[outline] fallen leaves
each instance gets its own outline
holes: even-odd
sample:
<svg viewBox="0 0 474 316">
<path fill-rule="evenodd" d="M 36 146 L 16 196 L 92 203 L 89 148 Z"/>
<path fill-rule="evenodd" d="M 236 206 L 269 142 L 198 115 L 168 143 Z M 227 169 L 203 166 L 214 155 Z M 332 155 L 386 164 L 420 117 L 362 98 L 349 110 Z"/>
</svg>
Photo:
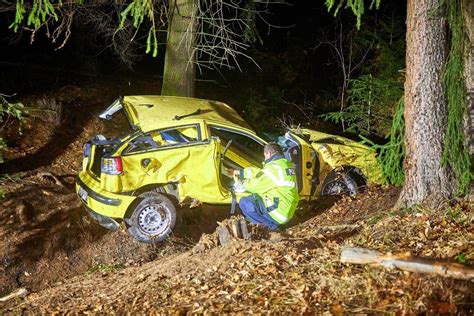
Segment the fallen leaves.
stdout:
<svg viewBox="0 0 474 316">
<path fill-rule="evenodd" d="M 234 239 L 224 246 L 219 246 L 217 234 L 204 235 L 192 251 L 139 266 L 125 269 L 92 279 L 79 278 L 54 288 L 46 294 L 36 295 L 26 304 L 27 310 L 48 312 L 52 310 L 82 312 L 117 313 L 130 311 L 155 314 L 232 313 L 278 313 L 283 314 L 328 312 L 337 315 L 356 313 L 402 312 L 409 313 L 460 313 L 460 304 L 468 299 L 474 289 L 472 284 L 396 271 L 386 271 L 380 268 L 351 266 L 338 263 L 341 246 L 352 244 L 387 252 L 424 255 L 428 253 L 435 257 L 453 259 L 462 253 L 462 260 L 473 263 L 472 210 L 466 209 L 464 214 L 447 215 L 424 212 L 400 212 L 388 211 L 386 193 L 377 187 L 373 193 L 369 189 L 368 196 L 339 199 L 334 208 L 290 228 L 291 232 L 272 233 L 256 230 L 252 240 Z"/>
</svg>

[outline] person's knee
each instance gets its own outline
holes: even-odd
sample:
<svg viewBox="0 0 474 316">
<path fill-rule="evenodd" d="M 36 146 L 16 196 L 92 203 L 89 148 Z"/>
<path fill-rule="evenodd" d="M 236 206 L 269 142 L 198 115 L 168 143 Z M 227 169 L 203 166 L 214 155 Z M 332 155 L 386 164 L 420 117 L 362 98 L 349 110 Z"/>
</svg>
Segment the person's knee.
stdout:
<svg viewBox="0 0 474 316">
<path fill-rule="evenodd" d="M 242 212 L 242 213 L 246 214 L 255 213 L 255 206 L 252 197 L 242 197 L 239 202 L 239 206 Z"/>
<path fill-rule="evenodd" d="M 242 197 L 239 201 L 239 206 L 243 211 L 243 209 L 247 209 L 251 203 L 250 198 L 248 197 Z"/>
</svg>

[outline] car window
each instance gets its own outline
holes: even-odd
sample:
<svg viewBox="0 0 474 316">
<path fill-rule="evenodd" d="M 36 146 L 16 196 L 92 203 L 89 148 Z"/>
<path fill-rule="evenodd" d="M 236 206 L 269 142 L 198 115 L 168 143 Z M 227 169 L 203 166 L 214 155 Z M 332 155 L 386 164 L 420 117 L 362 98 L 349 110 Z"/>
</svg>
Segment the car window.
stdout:
<svg viewBox="0 0 474 316">
<path fill-rule="evenodd" d="M 130 153 L 157 149 L 167 147 L 185 145 L 196 143 L 201 141 L 200 133 L 197 125 L 190 125 L 186 126 L 183 126 L 154 131 L 141 135 L 131 141 L 125 152 Z"/>
<path fill-rule="evenodd" d="M 231 139 L 232 143 L 230 149 L 235 151 L 236 150 L 241 154 L 245 155 L 247 159 L 256 165 L 260 165 L 264 158 L 263 150 L 265 145 L 245 134 L 234 130 L 214 126 L 210 126 L 210 132 L 211 136 L 219 138 L 222 142 L 225 147 Z"/>
</svg>

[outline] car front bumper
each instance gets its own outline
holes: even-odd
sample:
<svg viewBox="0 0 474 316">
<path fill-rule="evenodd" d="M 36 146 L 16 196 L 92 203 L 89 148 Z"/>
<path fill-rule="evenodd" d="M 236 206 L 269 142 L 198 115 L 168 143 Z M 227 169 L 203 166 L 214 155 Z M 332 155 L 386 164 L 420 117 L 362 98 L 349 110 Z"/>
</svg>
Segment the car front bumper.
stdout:
<svg viewBox="0 0 474 316">
<path fill-rule="evenodd" d="M 88 211 L 91 211 L 100 216 L 105 217 L 123 219 L 129 207 L 137 197 L 135 196 L 112 193 L 108 191 L 101 189 L 100 182 L 94 178 L 86 171 L 82 171 L 78 176 L 76 180 L 76 192 L 81 201 Z M 92 217 L 97 220 L 93 215 Z"/>
</svg>

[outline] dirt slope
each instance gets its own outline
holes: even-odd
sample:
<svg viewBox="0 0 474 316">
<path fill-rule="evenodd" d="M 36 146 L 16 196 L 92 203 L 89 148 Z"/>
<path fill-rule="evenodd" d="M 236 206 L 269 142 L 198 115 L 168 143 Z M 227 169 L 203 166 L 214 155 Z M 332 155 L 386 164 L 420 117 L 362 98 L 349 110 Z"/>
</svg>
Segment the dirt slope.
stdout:
<svg viewBox="0 0 474 316">
<path fill-rule="evenodd" d="M 314 312 L 331 311 L 336 314 L 346 312 L 375 312 L 392 311 L 471 314 L 473 310 L 473 283 L 436 277 L 375 268 L 341 264 L 338 260 L 342 246 L 349 244 L 396 252 L 411 251 L 419 255 L 428 255 L 439 258 L 452 258 L 464 252 L 464 260 L 472 263 L 474 254 L 472 249 L 473 231 L 473 212 L 466 205 L 456 217 L 439 214 L 430 215 L 420 210 L 387 214 L 382 208 L 393 202 L 397 191 L 375 188 L 364 197 L 341 199 L 325 212 L 314 217 L 318 212 L 313 208 L 300 211 L 299 223 L 283 232 L 268 235 L 260 234 L 253 241 L 237 240 L 228 245 L 214 248 L 202 253 L 191 250 L 162 257 L 136 267 L 122 268 L 113 267 L 74 277 L 4 306 L 4 312 L 15 314 L 22 311 L 50 313 L 55 311 L 94 312 L 205 312 Z"/>
<path fill-rule="evenodd" d="M 131 239 L 124 231 L 107 232 L 87 217 L 74 193 L 74 177 L 80 165 L 82 143 L 97 133 L 120 133 L 127 126 L 124 120 L 109 126 L 93 118 L 95 113 L 107 103 L 108 92 L 100 89 L 100 94 L 78 88 L 68 90 L 62 101 L 67 105 L 82 104 L 88 109 L 75 116 L 66 116 L 60 126 L 37 120 L 29 121 L 25 134 L 7 154 L 11 168 L 21 170 L 1 180 L 8 194 L 0 203 L 0 297 L 25 286 L 29 293 L 25 298 L 17 298 L 0 304 L 1 314 L 69 312 L 80 313 L 144 312 L 149 313 L 196 312 L 292 312 L 373 313 L 390 311 L 473 314 L 474 288 L 472 283 L 365 266 L 347 265 L 339 263 L 340 250 L 346 245 L 356 245 L 385 252 L 405 253 L 474 264 L 474 208 L 466 202 L 455 205 L 446 205 L 436 212 L 420 208 L 395 212 L 391 210 L 399 190 L 388 187 L 372 187 L 366 194 L 351 198 L 320 199 L 298 211 L 297 216 L 283 232 L 270 234 L 260 231 L 251 241 L 237 240 L 228 245 L 216 247 L 199 252 L 194 247 L 201 235 L 213 233 L 218 221 L 228 217 L 228 209 L 205 206 L 195 209 L 184 209 L 176 234 L 167 242 L 154 246 L 142 245 Z"/>
</svg>

